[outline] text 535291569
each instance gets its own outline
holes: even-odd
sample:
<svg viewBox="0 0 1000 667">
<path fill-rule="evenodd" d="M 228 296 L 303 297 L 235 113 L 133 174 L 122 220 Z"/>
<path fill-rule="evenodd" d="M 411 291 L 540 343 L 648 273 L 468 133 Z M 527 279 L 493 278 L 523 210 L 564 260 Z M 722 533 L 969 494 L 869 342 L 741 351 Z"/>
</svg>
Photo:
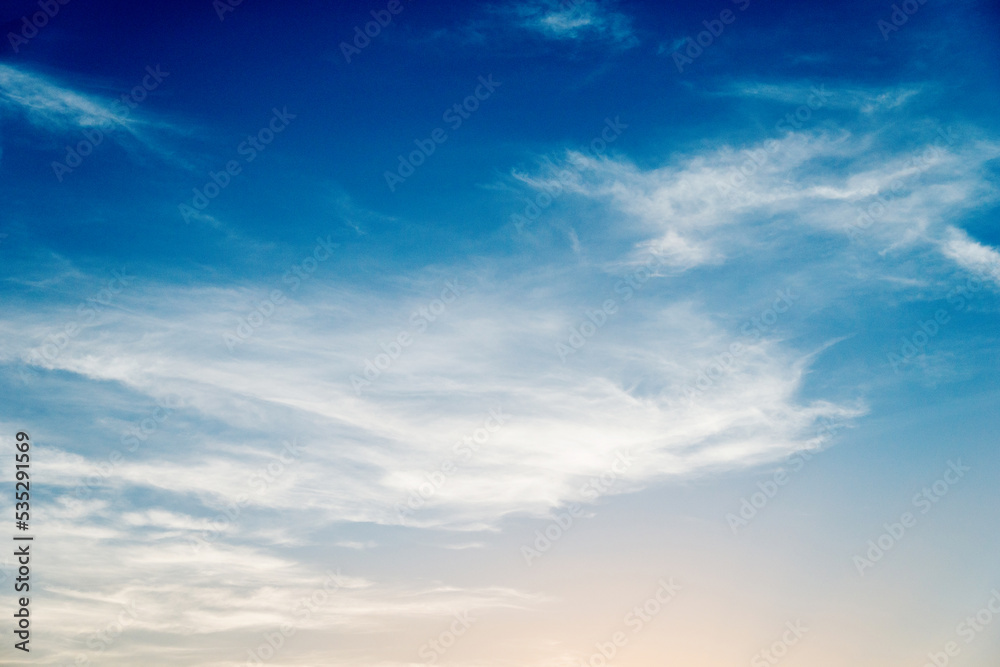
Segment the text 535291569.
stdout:
<svg viewBox="0 0 1000 667">
<path fill-rule="evenodd" d="M 30 450 L 31 444 L 29 434 L 19 431 L 16 435 L 15 454 L 15 528 L 20 532 L 13 537 L 16 547 L 14 552 L 17 562 L 17 576 L 14 583 L 14 591 L 23 595 L 17 599 L 17 611 L 13 614 L 16 621 L 14 633 L 18 640 L 14 643 L 15 648 L 27 652 L 30 638 L 29 599 L 26 594 L 30 591 L 30 541 L 34 538 L 22 532 L 28 530 L 30 517 Z"/>
</svg>

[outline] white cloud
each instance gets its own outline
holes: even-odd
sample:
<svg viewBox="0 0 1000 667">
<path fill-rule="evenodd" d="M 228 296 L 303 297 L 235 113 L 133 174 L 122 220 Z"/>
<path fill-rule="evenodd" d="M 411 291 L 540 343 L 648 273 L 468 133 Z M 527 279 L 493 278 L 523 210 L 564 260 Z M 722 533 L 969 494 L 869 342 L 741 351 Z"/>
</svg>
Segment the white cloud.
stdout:
<svg viewBox="0 0 1000 667">
<path fill-rule="evenodd" d="M 364 550 L 373 548 L 377 546 L 375 542 L 369 541 L 365 542 L 351 541 L 340 541 L 335 543 L 335 546 L 357 550 Z"/>
<path fill-rule="evenodd" d="M 817 446 L 811 438 L 817 418 L 854 415 L 853 408 L 797 400 L 805 369 L 801 354 L 766 341 L 750 345 L 740 363 L 694 406 L 680 400 L 684 388 L 736 339 L 688 303 L 653 305 L 612 293 L 612 280 L 593 303 L 614 297 L 622 310 L 565 364 L 556 351 L 584 318 L 583 310 L 556 302 L 532 304 L 507 297 L 507 288 L 480 283 L 475 292 L 460 296 L 423 334 L 411 330 L 414 342 L 359 396 L 349 381 L 409 324 L 409 314 L 427 301 L 327 290 L 285 305 L 232 355 L 221 340 L 243 313 L 243 295 L 225 290 L 148 289 L 141 298 L 122 294 L 123 308 L 77 336 L 48 367 L 72 372 L 82 383 L 111 381 L 150 397 L 181 396 L 184 405 L 134 454 L 126 453 L 101 487 L 154 489 L 198 500 L 209 517 L 242 495 L 248 496 L 246 513 L 301 510 L 303 525 L 318 521 L 400 522 L 396 507 L 449 459 L 461 467 L 407 522 L 412 525 L 489 528 L 510 512 L 542 515 L 567 502 L 588 500 L 579 488 L 588 478 L 605 473 L 619 452 L 630 452 L 635 461 L 616 493 L 710 467 L 735 466 L 783 457 L 799 448 Z M 89 455 L 54 453 L 47 467 L 54 484 L 74 485 L 119 445 L 119 436 Z M 475 435 L 493 409 L 509 418 L 468 461 L 454 451 L 455 442 Z M 28 319 L 2 334 L 23 357 L 46 330 Z M 282 440 L 295 437 L 304 452 L 278 465 Z M 537 291 L 547 278 L 528 278 L 514 293 Z M 45 318 L 56 322 L 72 313 L 49 312 Z M 652 389 L 625 391 L 639 380 Z M 241 441 L 248 428 L 258 435 Z"/>
<path fill-rule="evenodd" d="M 114 124 L 127 129 L 133 127 L 137 122 L 113 111 L 111 102 L 77 92 L 69 88 L 59 85 L 44 75 L 33 73 L 8 65 L 0 65 L 0 99 L 9 111 L 22 113 L 32 124 L 50 131 L 65 131 L 69 129 L 104 127 Z"/>
<path fill-rule="evenodd" d="M 992 247 L 980 243 L 972 239 L 962 230 L 950 226 L 942 243 L 942 250 L 945 255 L 956 262 L 960 266 L 972 272 L 988 278 L 1000 286 L 1000 253 Z"/>
<path fill-rule="evenodd" d="M 637 45 L 638 41 L 632 29 L 630 16 L 614 11 L 594 0 L 572 0 L 568 1 L 546 0 L 533 0 L 508 6 L 504 10 L 514 17 L 520 27 L 538 33 L 555 40 L 597 40 L 611 43 L 621 48 L 629 48 Z"/>
<path fill-rule="evenodd" d="M 795 82 L 766 83 L 762 82 L 743 82 L 729 85 L 716 94 L 745 98 L 766 99 L 780 102 L 796 106 L 809 104 L 814 111 L 824 108 L 856 110 L 864 114 L 875 114 L 888 111 L 896 113 L 911 100 L 927 90 L 927 85 L 898 86 L 894 88 L 874 87 L 869 88 Z"/>
<path fill-rule="evenodd" d="M 977 140 L 887 152 L 874 134 L 799 132 L 741 150 L 726 145 L 646 170 L 625 159 L 565 156 L 577 176 L 561 182 L 569 208 L 578 198 L 603 209 L 597 224 L 626 241 L 598 254 L 601 235 L 581 219 L 572 266 L 541 266 L 521 273 L 498 270 L 495 259 L 401 277 L 382 291 L 317 281 L 284 302 L 232 352 L 223 340 L 274 285 L 240 288 L 151 284 L 123 291 L 97 321 L 82 328 L 54 358 L 37 354 L 39 343 L 77 317 L 74 302 L 8 309 L 0 326 L 0 361 L 62 372 L 37 374 L 32 382 L 52 382 L 51 400 L 71 393 L 77 413 L 93 415 L 91 428 L 79 435 L 52 423 L 40 467 L 58 499 L 39 519 L 56 538 L 46 564 L 64 647 L 77 647 L 94 629 L 84 607 L 110 619 L 132 601 L 141 610 L 135 633 L 157 630 L 169 637 L 265 631 L 279 626 L 325 574 L 304 552 L 319 541 L 341 547 L 345 557 L 374 555 L 386 543 L 338 531 L 346 522 L 425 529 L 419 539 L 451 556 L 486 544 L 455 535 L 499 530 L 507 516 L 545 516 L 569 503 L 599 503 L 588 483 L 614 470 L 615 482 L 605 494 L 633 493 L 651 485 L 719 470 L 771 462 L 827 444 L 817 425 L 827 419 L 847 423 L 865 412 L 862 404 L 806 396 L 806 379 L 818 346 L 804 349 L 776 332 L 750 340 L 698 295 L 678 289 L 687 272 L 720 268 L 741 249 L 757 249 L 774 220 L 796 233 L 832 236 L 846 249 L 851 225 L 882 196 L 882 207 L 854 241 L 879 247 L 885 255 L 930 246 L 963 267 L 998 278 L 1000 254 L 954 228 L 953 219 L 995 196 L 980 170 L 994 146 Z M 462 608 L 514 608 L 539 604 L 540 597 L 502 587 L 453 587 L 433 581 L 405 587 L 358 574 L 342 578 L 336 598 L 303 623 L 302 632 L 391 633 L 401 618 L 444 617 Z M 136 451 L 124 451 L 121 436 L 168 395 L 182 399 Z M 446 279 L 468 288 L 418 330 L 411 315 L 437 298 Z M 68 503 L 68 494 L 118 450 L 122 458 L 94 482 L 94 499 Z M 516 177 L 531 190 L 552 187 L 561 166 Z M 383 353 L 377 377 L 357 393 L 350 379 Z M 579 333 L 609 298 L 615 307 L 590 334 Z M 641 289 L 618 290 L 620 275 L 636 278 L 649 265 Z M 760 278 L 770 292 L 787 286 L 764 266 Z M 401 517 L 398 507 L 421 496 L 420 508 Z M 491 411 L 505 415 L 501 428 L 486 430 Z M 890 275 L 884 278 L 905 290 L 921 284 Z M 190 542 L 205 541 L 192 572 Z M 401 331 L 412 341 L 392 352 Z M 38 290 L 69 284 L 57 276 Z M 110 386 L 120 401 L 109 410 Z M 575 350 L 559 358 L 558 343 Z M 80 281 L 74 267 L 59 267 Z"/>
<path fill-rule="evenodd" d="M 856 134 L 823 130 L 791 132 L 741 148 L 725 145 L 693 155 L 681 155 L 661 167 L 641 168 L 625 158 L 594 157 L 572 151 L 537 174 L 514 174 L 516 180 L 538 191 L 560 188 L 574 195 L 606 204 L 621 238 L 634 237 L 636 250 L 633 262 L 643 262 L 650 251 L 671 257 L 671 265 L 683 270 L 724 261 L 729 253 L 741 253 L 759 243 L 759 235 L 775 221 L 789 221 L 801 229 L 815 229 L 889 252 L 941 240 L 951 219 L 997 200 L 997 190 L 983 174 L 984 166 L 997 153 L 998 145 L 953 128 L 949 133 L 932 133 L 931 138 L 908 148 L 887 148 L 875 132 Z"/>
<path fill-rule="evenodd" d="M 302 523 L 332 521 L 399 523 L 398 507 L 450 460 L 460 465 L 407 519 L 410 525 L 490 530 L 507 514 L 543 515 L 564 504 L 587 499 L 580 489 L 587 479 L 605 472 L 619 452 L 628 452 L 637 461 L 613 492 L 626 492 L 678 475 L 781 458 L 801 448 L 822 445 L 812 436 L 817 419 L 856 417 L 858 406 L 799 399 L 810 356 L 774 339 L 746 343 L 743 357 L 692 404 L 679 400 L 687 386 L 741 338 L 669 288 L 676 272 L 718 264 L 744 247 L 754 248 L 770 220 L 791 221 L 800 228 L 834 235 L 843 245 L 859 214 L 884 198 L 860 240 L 891 252 L 932 242 L 954 261 L 996 274 L 996 253 L 948 227 L 953 216 L 994 196 L 978 171 L 994 147 L 978 141 L 884 153 L 879 161 L 870 160 L 876 136 L 794 132 L 742 151 L 726 146 L 644 170 L 626 160 L 566 155 L 578 176 L 561 184 L 570 193 L 606 204 L 608 225 L 634 241 L 633 253 L 574 270 L 540 271 L 491 283 L 492 269 L 460 273 L 459 282 L 476 286 L 418 333 L 409 317 L 438 293 L 446 276 L 438 272 L 413 277 L 400 293 L 425 294 L 418 299 L 317 285 L 316 290 L 290 300 L 231 354 L 222 339 L 248 311 L 253 292 L 221 288 L 153 286 L 140 296 L 123 293 L 120 311 L 109 312 L 48 363 L 31 352 L 57 322 L 73 320 L 71 310 L 11 314 L 0 332 L 11 360 L 19 359 L 73 373 L 81 383 L 110 381 L 153 399 L 176 393 L 185 406 L 150 446 L 119 463 L 105 484 L 113 488 L 146 488 L 197 499 L 203 519 L 244 494 L 255 513 L 303 509 Z M 556 349 L 609 297 L 618 309 L 581 349 L 562 360 Z M 350 382 L 404 330 L 414 341 L 359 394 Z M 54 480 L 69 485 L 108 454 L 79 453 L 55 455 L 49 468 Z M 454 445 L 481 428 L 491 409 L 511 416 L 474 457 L 461 461 Z M 660 260 L 643 293 L 626 298 L 613 277 L 649 262 L 651 256 Z M 284 464 L 258 493 L 260 473 L 276 462 L 281 440 L 295 436 L 307 453 Z M 558 166 L 518 179 L 528 187 L 543 189 L 556 178 Z M 267 534 L 271 543 L 295 541 L 288 529 Z M 195 464 L 184 457 L 193 446 L 200 451 Z M 590 291 L 564 291 L 577 280 Z M 167 442 L 186 443 L 178 450 L 161 449 Z M 590 235 L 580 234 L 581 247 L 595 242 Z"/>
<path fill-rule="evenodd" d="M 155 118 L 144 109 L 136 108 L 137 102 L 128 105 L 119 99 L 80 92 L 59 82 L 53 77 L 23 68 L 0 64 L 0 108 L 8 115 L 22 117 L 35 127 L 46 132 L 64 135 L 69 133 L 88 132 L 89 136 L 80 133 L 78 141 L 86 139 L 100 145 L 106 135 L 128 151 L 135 151 L 135 144 L 163 159 L 188 167 L 187 162 L 177 156 L 176 152 L 163 144 L 159 135 L 166 133 L 175 135 L 181 132 L 179 127 Z M 139 70 L 136 85 L 144 80 L 154 81 L 146 71 Z"/>
</svg>

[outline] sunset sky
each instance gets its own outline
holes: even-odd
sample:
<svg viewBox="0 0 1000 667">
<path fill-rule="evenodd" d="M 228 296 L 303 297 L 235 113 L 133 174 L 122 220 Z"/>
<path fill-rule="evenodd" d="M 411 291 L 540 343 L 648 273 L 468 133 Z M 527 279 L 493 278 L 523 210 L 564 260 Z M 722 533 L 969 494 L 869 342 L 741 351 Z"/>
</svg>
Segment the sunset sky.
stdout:
<svg viewBox="0 0 1000 667">
<path fill-rule="evenodd" d="M 1000 658 L 1000 448 L 1000 298 L 1000 4 L 985 1 L 673 2 L 570 0 L 307 2 L 10 0 L 0 10 L 0 434 L 5 540 L 14 531 L 14 433 L 32 438 L 32 651 L 14 650 L 15 558 L 1 555 L 2 665 L 392 667 L 438 664 L 459 667 L 844 667 L 996 667 Z"/>
</svg>

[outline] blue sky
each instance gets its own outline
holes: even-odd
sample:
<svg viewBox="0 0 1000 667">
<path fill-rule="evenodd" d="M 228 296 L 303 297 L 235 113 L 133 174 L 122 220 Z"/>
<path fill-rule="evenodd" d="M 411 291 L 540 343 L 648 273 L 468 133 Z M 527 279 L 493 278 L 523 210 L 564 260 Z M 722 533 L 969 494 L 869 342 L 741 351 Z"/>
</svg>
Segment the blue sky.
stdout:
<svg viewBox="0 0 1000 667">
<path fill-rule="evenodd" d="M 994 665 L 1000 649 L 995 559 L 998 292 L 1000 279 L 997 3 L 982 2 L 709 3 L 557 2 L 305 4 L 183 2 L 163 5 L 70 3 L 9 2 L 0 13 L 0 163 L 3 312 L 0 322 L 0 422 L 7 437 L 26 429 L 35 443 L 33 631 L 31 656 L 3 645 L 5 665 L 514 665 L 536 667 L 679 664 L 925 665 L 937 654 L 966 667 Z M 12 456 L 0 462 L 11 495 Z M 11 560 L 0 563 L 9 590 Z"/>
</svg>

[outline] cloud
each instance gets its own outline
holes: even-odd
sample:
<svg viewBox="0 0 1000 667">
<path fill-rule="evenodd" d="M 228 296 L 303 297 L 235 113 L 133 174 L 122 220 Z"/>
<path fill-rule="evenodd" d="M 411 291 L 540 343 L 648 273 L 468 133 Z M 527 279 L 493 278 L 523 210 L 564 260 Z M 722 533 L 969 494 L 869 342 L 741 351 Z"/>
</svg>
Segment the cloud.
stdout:
<svg viewBox="0 0 1000 667">
<path fill-rule="evenodd" d="M 542 291 L 551 276 L 526 276 L 518 286 L 489 284 L 480 275 L 458 275 L 469 290 L 419 332 L 411 319 L 440 289 L 429 276 L 422 277 L 423 299 L 327 288 L 284 305 L 233 354 L 222 339 L 245 314 L 242 293 L 219 289 L 187 290 L 165 285 L 122 297 L 122 307 L 84 330 L 51 361 L 30 352 L 48 329 L 25 315 L 1 333 L 20 359 L 33 359 L 36 367 L 69 372 L 81 388 L 93 383 L 115 383 L 145 402 L 177 394 L 182 404 L 135 453 L 126 453 L 98 487 L 118 494 L 141 488 L 201 506 L 193 515 L 207 520 L 243 496 L 242 514 L 266 519 L 297 507 L 303 520 L 286 533 L 309 534 L 309 524 L 346 521 L 397 524 L 404 520 L 398 509 L 449 460 L 459 468 L 405 522 L 409 525 L 493 530 L 501 518 L 512 513 L 541 516 L 568 502 L 589 502 L 584 483 L 606 472 L 622 452 L 634 461 L 614 493 L 629 491 L 676 476 L 770 460 L 823 444 L 814 437 L 818 419 L 854 417 L 855 407 L 798 400 L 809 356 L 767 340 L 748 343 L 744 356 L 694 404 L 684 401 L 684 390 L 740 337 L 725 331 L 691 303 L 663 301 L 654 284 L 644 288 L 652 302 L 614 291 L 614 279 L 595 294 L 583 293 L 585 308 L 552 298 L 533 304 L 507 295 Z M 72 453 L 68 441 L 48 465 L 51 483 L 69 490 L 110 455 L 107 446 Z M 591 341 L 563 361 L 558 346 L 573 346 L 572 333 L 609 297 L 621 308 Z M 398 336 L 408 330 L 413 342 L 359 394 L 352 385 Z M 112 425 L 106 442 L 115 447 L 142 414 Z M 488 435 L 483 429 L 492 412 L 502 415 L 503 425 Z M 282 455 L 282 441 L 295 439 L 303 453 Z M 73 316 L 56 310 L 44 314 L 50 322 Z M 480 445 L 475 453 L 458 445 L 471 439 Z M 227 525 L 220 540 L 240 537 Z"/>
<path fill-rule="evenodd" d="M 954 218 L 988 206 L 997 200 L 998 190 L 987 175 L 987 165 L 999 149 L 996 142 L 977 138 L 974 129 L 925 132 L 921 124 L 913 124 L 917 141 L 902 145 L 883 141 L 877 131 L 854 133 L 823 128 L 786 132 L 744 147 L 725 144 L 691 155 L 680 154 L 662 166 L 642 169 L 626 158 L 596 157 L 572 151 L 534 174 L 514 174 L 515 180 L 536 191 L 565 193 L 605 205 L 619 239 L 632 237 L 635 248 L 632 263 L 644 262 L 649 252 L 661 254 L 677 270 L 722 263 L 727 256 L 757 245 L 772 226 L 792 224 L 799 228 L 820 231 L 839 240 L 878 247 L 883 254 L 941 242 Z"/>
<path fill-rule="evenodd" d="M 941 247 L 944 254 L 963 268 L 992 280 L 1000 287 L 1000 253 L 995 248 L 980 243 L 970 238 L 967 233 L 962 230 L 949 226 Z"/>
<path fill-rule="evenodd" d="M 611 44 L 619 48 L 625 49 L 637 46 L 639 42 L 633 31 L 631 18 L 593 0 L 533 0 L 504 6 L 500 11 L 521 28 L 541 35 L 549 39 L 563 41 L 597 41 Z"/>
<path fill-rule="evenodd" d="M 47 530 L 47 549 L 34 558 L 50 573 L 32 601 L 45 605 L 50 622 L 59 629 L 39 651 L 41 658 L 59 658 L 58 665 L 84 655 L 91 664 L 190 664 L 190 655 L 171 653 L 178 642 L 200 653 L 203 660 L 229 662 L 262 643 L 261 635 L 289 627 L 301 637 L 332 635 L 345 638 L 361 634 L 376 637 L 414 632 L 414 627 L 447 625 L 456 612 L 486 613 L 498 610 L 518 610 L 544 602 L 546 597 L 500 586 L 450 586 L 433 581 L 401 583 L 352 574 L 347 568 L 331 562 L 313 562 L 284 553 L 277 556 L 265 548 L 220 542 L 193 553 L 184 538 L 198 521 L 175 512 L 120 513 L 120 503 L 91 502 L 78 504 L 54 503 L 35 513 Z M 299 639 L 282 649 L 282 660 L 300 660 L 309 647 Z M 140 527 L 154 525 L 167 529 L 166 533 L 144 531 Z"/>
<path fill-rule="evenodd" d="M 356 537 L 364 529 L 421 531 L 419 539 L 451 556 L 486 546 L 470 532 L 500 531 L 510 517 L 546 517 L 573 502 L 590 507 L 662 483 L 783 460 L 796 452 L 829 445 L 829 423 L 848 424 L 866 413 L 864 401 L 820 396 L 807 384 L 811 366 L 844 333 L 827 329 L 819 342 L 797 338 L 799 315 L 825 302 L 818 283 L 857 282 L 850 274 L 798 283 L 769 252 L 770 238 L 785 237 L 813 274 L 823 250 L 839 261 L 857 245 L 882 253 L 870 265 L 930 248 L 952 263 L 1000 279 L 1000 253 L 962 233 L 956 220 L 995 201 L 997 192 L 984 171 L 997 145 L 961 128 L 938 135 L 921 125 L 910 143 L 891 142 L 866 126 L 856 133 L 819 129 L 783 132 L 744 147 L 721 143 L 646 166 L 625 157 L 594 157 L 571 151 L 513 179 L 529 192 L 559 191 L 559 203 L 543 215 L 571 219 L 572 261 L 537 258 L 530 269 L 515 269 L 498 256 L 378 278 L 378 287 L 320 277 L 265 308 L 273 284 L 142 284 L 124 291 L 94 322 L 82 322 L 72 297 L 10 305 L 0 322 L 0 364 L 35 371 L 29 384 L 67 412 L 47 422 L 42 468 L 54 499 L 38 520 L 52 532 L 49 593 L 59 600 L 52 621 L 64 629 L 61 647 L 71 650 L 133 602 L 138 610 L 134 631 L 197 642 L 210 635 L 270 631 L 289 620 L 327 575 L 314 546 L 332 543 L 345 558 L 377 554 L 390 540 Z M 458 609 L 514 609 L 541 604 L 542 597 L 504 586 L 454 586 L 424 581 L 403 585 L 365 573 L 338 574 L 336 596 L 300 623 L 301 632 L 379 635 L 426 618 L 446 618 Z M 720 275 L 743 255 L 756 261 L 754 287 L 767 296 L 811 285 L 813 304 L 794 298 L 772 314 L 782 325 L 749 336 L 744 329 L 763 312 L 745 307 L 745 294 L 729 293 Z M 38 127 L 78 128 L 102 118 L 100 108 L 46 88 L 38 94 Z M 93 282 L 74 266 L 60 265 L 34 287 L 43 296 Z M 579 39 L 595 25 L 567 20 L 546 25 Z M 873 271 L 897 290 L 923 285 L 881 267 Z M 68 322 L 80 325 L 53 356 L 40 347 L 58 338 Z M 462 286 L 444 300 L 448 282 Z M 183 654 L 161 659 L 185 665 Z M 25 96 L 16 105 L 35 113 Z M 157 407 L 176 396 L 165 415 Z"/>
<path fill-rule="evenodd" d="M 800 449 L 824 446 L 815 426 L 824 419 L 847 421 L 863 413 L 862 406 L 800 397 L 816 345 L 798 349 L 772 334 L 748 340 L 707 304 L 678 292 L 674 282 L 691 270 L 725 266 L 733 256 L 762 251 L 773 226 L 850 251 L 852 243 L 873 246 L 885 256 L 936 246 L 952 261 L 996 273 L 996 252 L 955 231 L 952 220 L 993 200 L 997 193 L 982 173 L 996 146 L 969 133 L 903 147 L 882 143 L 876 133 L 788 132 L 741 150 L 728 145 L 676 157 L 660 167 L 642 168 L 624 158 L 596 158 L 573 152 L 536 173 L 515 176 L 533 191 L 561 187 L 567 205 L 586 200 L 605 207 L 594 223 L 579 222 L 577 265 L 551 266 L 513 274 L 494 266 L 440 268 L 398 278 L 384 290 L 318 282 L 249 326 L 261 289 L 160 285 L 121 296 L 120 308 L 87 327 L 53 360 L 38 352 L 55 322 L 75 320 L 70 306 L 52 305 L 29 313 L 11 310 L 1 331 L 7 363 L 68 373 L 79 386 L 113 383 L 141 403 L 177 394 L 183 403 L 149 445 L 120 462 L 100 486 L 120 493 L 141 488 L 196 503 L 188 513 L 205 520 L 244 495 L 246 511 L 265 520 L 295 508 L 302 509 L 301 524 L 258 535 L 276 544 L 330 522 L 362 522 L 491 531 L 509 514 L 543 516 L 568 503 L 593 501 L 584 488 L 624 454 L 635 462 L 611 492 L 627 493 L 671 478 L 780 459 Z M 53 483 L 69 488 L 107 453 L 69 448 L 49 465 Z M 465 286 L 449 306 L 436 300 L 449 279 Z M 779 272 L 761 278 L 766 293 L 790 287 Z M 482 431 L 493 410 L 510 416 L 495 432 Z M 289 458 L 280 451 L 285 440 L 296 440 L 306 453 Z M 241 324 L 251 334 L 231 351 L 226 344 Z M 130 424 L 109 424 L 115 444 Z M 738 364 L 724 360 L 736 344 L 741 347 Z M 219 539 L 238 539 L 241 533 L 228 526 Z M 486 438 L 471 449 L 468 438 Z M 907 289 L 904 275 L 893 283 Z"/>
<path fill-rule="evenodd" d="M 61 135 L 88 132 L 80 138 L 92 137 L 99 132 L 102 138 L 91 143 L 100 143 L 105 133 L 127 150 L 136 151 L 136 144 L 161 158 L 188 165 L 163 144 L 159 135 L 165 133 L 176 135 L 182 132 L 180 128 L 165 121 L 155 119 L 144 110 L 136 110 L 137 101 L 127 104 L 121 100 L 83 93 L 60 83 L 50 76 L 23 68 L 0 64 L 0 107 L 6 115 L 22 117 L 34 127 L 48 133 Z M 158 82 L 164 78 L 161 68 L 157 66 L 155 79 L 145 71 L 138 73 L 139 81 Z"/>
<path fill-rule="evenodd" d="M 441 546 L 443 548 L 453 550 L 480 549 L 484 548 L 487 545 L 483 542 L 470 542 L 466 543 L 447 544 Z"/>
<path fill-rule="evenodd" d="M 335 546 L 343 548 L 358 550 L 363 550 L 370 549 L 377 546 L 375 542 L 369 541 L 365 542 L 349 541 L 342 541 L 335 543 Z"/>
<path fill-rule="evenodd" d="M 10 65 L 0 65 L 0 99 L 8 112 L 20 112 L 35 126 L 50 131 L 66 131 L 71 129 L 104 127 L 114 123 L 128 129 L 136 124 L 136 120 L 125 118 L 121 112 L 112 109 L 113 103 L 83 94 L 57 84 L 45 75 L 29 72 Z"/>
<path fill-rule="evenodd" d="M 826 83 L 816 84 L 797 82 L 741 82 L 728 85 L 717 92 L 710 92 L 709 95 L 719 95 L 768 100 L 795 105 L 800 105 L 809 102 L 824 107 L 855 110 L 864 114 L 875 114 L 890 111 L 897 111 L 913 99 L 928 91 L 929 85 L 903 85 L 892 88 L 878 87 L 846 86 Z"/>
</svg>

